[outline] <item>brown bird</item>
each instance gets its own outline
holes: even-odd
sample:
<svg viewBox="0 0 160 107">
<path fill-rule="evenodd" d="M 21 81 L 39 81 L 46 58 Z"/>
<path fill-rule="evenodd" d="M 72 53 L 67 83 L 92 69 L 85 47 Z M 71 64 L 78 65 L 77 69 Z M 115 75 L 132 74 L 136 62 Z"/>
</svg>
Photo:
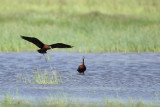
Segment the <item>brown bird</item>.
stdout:
<svg viewBox="0 0 160 107">
<path fill-rule="evenodd" d="M 45 44 L 41 42 L 41 41 L 36 38 L 32 37 L 28 37 L 24 36 L 21 35 L 21 38 L 30 42 L 31 42 L 40 48 L 41 49 L 37 50 L 38 52 L 44 55 L 44 54 L 48 52 L 46 51 L 52 48 L 72 48 L 73 46 L 61 43 L 57 43 L 50 45 Z"/>
<path fill-rule="evenodd" d="M 83 60 L 82 65 L 79 66 L 77 70 L 81 75 L 81 73 L 84 74 L 85 69 L 86 71 L 86 66 L 84 64 L 84 57 L 83 55 Z"/>
</svg>

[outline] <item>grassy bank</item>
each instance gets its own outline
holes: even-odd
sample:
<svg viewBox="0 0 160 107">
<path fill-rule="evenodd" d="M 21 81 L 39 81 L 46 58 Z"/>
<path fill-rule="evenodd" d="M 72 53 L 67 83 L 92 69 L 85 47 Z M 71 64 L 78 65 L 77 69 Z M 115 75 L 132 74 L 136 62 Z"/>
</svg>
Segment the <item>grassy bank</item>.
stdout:
<svg viewBox="0 0 160 107">
<path fill-rule="evenodd" d="M 76 46 L 72 49 L 69 49 L 69 51 L 80 52 L 160 52 L 160 12 L 160 1 L 156 0 L 112 0 L 114 1 L 106 0 L 76 0 L 78 1 L 70 0 L 71 1 L 63 0 L 24 0 L 15 0 L 11 3 L 10 0 L 0 0 L 0 51 L 32 51 L 38 48 L 32 44 L 25 41 L 21 39 L 19 35 L 33 36 L 38 38 L 46 43 L 50 44 L 58 42 L 62 42 Z"/>
<path fill-rule="evenodd" d="M 157 106 L 150 104 L 136 103 L 138 104 L 124 104 L 116 102 L 112 102 L 109 104 L 104 105 L 100 104 L 99 105 L 97 104 L 78 104 L 66 103 L 62 104 L 64 103 L 60 104 L 55 104 L 47 105 L 49 104 L 39 105 L 25 104 L 0 104 L 0 107 L 160 107 L 158 106 Z"/>
<path fill-rule="evenodd" d="M 88 103 L 82 102 L 76 102 L 79 101 L 75 99 L 71 100 L 69 99 L 65 96 L 58 98 L 53 97 L 47 98 L 48 99 L 41 101 L 43 100 L 37 100 L 36 102 L 27 100 L 20 100 L 19 98 L 19 100 L 13 97 L 7 95 L 3 97 L 5 98 L 4 99 L 0 101 L 0 107 L 159 107 L 159 103 L 151 102 L 147 104 L 143 103 L 142 101 L 138 102 L 132 101 L 134 100 L 129 100 L 129 102 L 124 103 L 120 101 L 109 101 L 108 99 L 104 99 L 106 100 L 100 103 L 92 102 Z"/>
</svg>

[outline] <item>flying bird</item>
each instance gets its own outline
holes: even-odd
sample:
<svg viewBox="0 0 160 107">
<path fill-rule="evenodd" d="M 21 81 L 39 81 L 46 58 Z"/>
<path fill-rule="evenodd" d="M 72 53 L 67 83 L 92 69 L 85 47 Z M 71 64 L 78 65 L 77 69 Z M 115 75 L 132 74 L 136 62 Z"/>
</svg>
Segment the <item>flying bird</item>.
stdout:
<svg viewBox="0 0 160 107">
<path fill-rule="evenodd" d="M 79 66 L 77 70 L 81 75 L 81 73 L 84 74 L 85 69 L 86 71 L 86 66 L 84 64 L 84 57 L 83 55 L 83 60 L 82 65 Z"/>
<path fill-rule="evenodd" d="M 21 38 L 28 41 L 33 43 L 34 44 L 41 49 L 37 50 L 38 52 L 44 55 L 44 54 L 48 52 L 46 51 L 53 48 L 72 48 L 73 46 L 61 43 L 57 43 L 49 45 L 43 43 L 38 39 L 34 37 L 30 37 L 22 36 L 21 34 Z"/>
</svg>

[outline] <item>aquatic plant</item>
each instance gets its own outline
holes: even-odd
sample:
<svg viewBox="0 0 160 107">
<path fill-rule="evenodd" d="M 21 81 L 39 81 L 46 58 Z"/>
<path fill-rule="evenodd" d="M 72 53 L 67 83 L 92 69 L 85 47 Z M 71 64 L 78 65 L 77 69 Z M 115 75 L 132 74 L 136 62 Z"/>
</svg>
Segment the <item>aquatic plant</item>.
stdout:
<svg viewBox="0 0 160 107">
<path fill-rule="evenodd" d="M 35 84 L 62 84 L 62 80 L 60 75 L 56 73 L 57 72 L 51 69 L 49 72 L 45 70 L 45 71 L 40 70 L 42 69 L 37 69 L 35 74 L 34 75 Z"/>
<path fill-rule="evenodd" d="M 26 72 L 24 72 L 17 74 L 17 82 L 21 82 L 27 84 L 34 84 L 32 83 L 37 84 L 61 84 L 63 83 L 61 77 L 62 76 L 58 73 L 52 68 L 51 68 L 48 70 L 43 70 L 38 68 L 33 70 L 35 71 L 31 74 L 29 75 L 28 76 Z"/>
<path fill-rule="evenodd" d="M 32 79 L 29 75 L 28 76 L 26 71 L 22 71 L 24 72 L 18 73 L 16 77 L 17 77 L 16 80 L 17 83 L 22 83 L 29 84 L 33 83 L 32 80 Z"/>
</svg>

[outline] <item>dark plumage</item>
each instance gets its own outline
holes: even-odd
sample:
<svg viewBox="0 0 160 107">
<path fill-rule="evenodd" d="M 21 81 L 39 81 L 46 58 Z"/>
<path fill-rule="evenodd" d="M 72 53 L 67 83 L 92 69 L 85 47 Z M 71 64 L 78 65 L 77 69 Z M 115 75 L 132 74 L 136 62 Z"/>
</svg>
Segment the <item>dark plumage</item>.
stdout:
<svg viewBox="0 0 160 107">
<path fill-rule="evenodd" d="M 52 48 L 72 48 L 73 46 L 61 43 L 57 43 L 50 45 L 45 44 L 41 42 L 41 41 L 36 38 L 32 37 L 21 36 L 21 38 L 28 41 L 33 43 L 34 44 L 41 49 L 37 50 L 39 53 L 44 54 L 48 51 L 47 50 L 51 49 Z"/>
<path fill-rule="evenodd" d="M 86 71 L 86 66 L 84 64 L 84 56 L 83 59 L 82 65 L 79 66 L 77 70 L 78 72 L 84 74 L 85 69 Z"/>
</svg>

